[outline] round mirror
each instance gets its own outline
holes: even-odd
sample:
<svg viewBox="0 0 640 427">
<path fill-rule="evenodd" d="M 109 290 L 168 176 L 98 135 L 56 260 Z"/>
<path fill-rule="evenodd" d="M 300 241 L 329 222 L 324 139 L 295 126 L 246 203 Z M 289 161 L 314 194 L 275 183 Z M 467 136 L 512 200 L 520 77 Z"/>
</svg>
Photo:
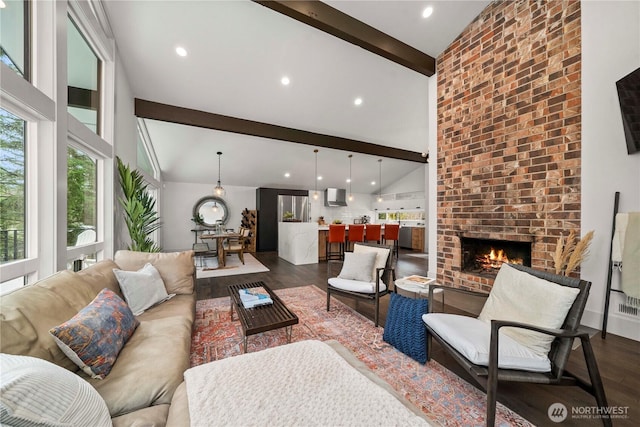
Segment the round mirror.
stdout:
<svg viewBox="0 0 640 427">
<path fill-rule="evenodd" d="M 218 197 L 212 196 L 205 196 L 197 201 L 193 208 L 193 218 L 200 216 L 204 222 L 200 225 L 207 227 L 213 227 L 217 224 L 226 224 L 228 218 L 229 212 L 228 208 L 224 200 Z"/>
</svg>

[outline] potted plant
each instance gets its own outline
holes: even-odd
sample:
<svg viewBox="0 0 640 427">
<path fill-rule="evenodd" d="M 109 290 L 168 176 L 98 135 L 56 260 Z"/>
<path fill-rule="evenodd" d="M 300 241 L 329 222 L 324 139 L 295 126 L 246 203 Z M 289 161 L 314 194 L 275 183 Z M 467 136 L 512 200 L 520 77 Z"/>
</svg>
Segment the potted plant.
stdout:
<svg viewBox="0 0 640 427">
<path fill-rule="evenodd" d="M 286 221 L 293 221 L 294 219 L 294 215 L 293 213 L 289 211 L 285 211 L 283 215 L 283 220 Z"/>
<path fill-rule="evenodd" d="M 123 163 L 119 157 L 116 157 L 120 183 L 123 195 L 118 199 L 124 211 L 125 221 L 131 239 L 131 243 L 128 247 L 129 250 L 142 252 L 160 252 L 161 248 L 151 239 L 150 235 L 161 227 L 160 219 L 157 214 L 155 207 L 155 200 L 147 190 L 147 185 L 139 171 L 131 168 Z"/>
</svg>

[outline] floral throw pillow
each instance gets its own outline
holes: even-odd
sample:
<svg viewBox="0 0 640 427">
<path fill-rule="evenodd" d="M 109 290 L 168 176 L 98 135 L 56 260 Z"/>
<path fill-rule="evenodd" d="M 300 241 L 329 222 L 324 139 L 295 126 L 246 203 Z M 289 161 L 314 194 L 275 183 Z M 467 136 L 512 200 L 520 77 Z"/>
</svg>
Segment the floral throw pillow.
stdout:
<svg viewBox="0 0 640 427">
<path fill-rule="evenodd" d="M 88 375 L 94 378 L 103 379 L 110 371 L 120 351 L 126 342 L 131 336 L 139 323 L 128 306 L 119 296 L 105 287 L 90 304 L 77 313 L 74 317 L 49 331 L 58 345 L 64 353 Z"/>
</svg>

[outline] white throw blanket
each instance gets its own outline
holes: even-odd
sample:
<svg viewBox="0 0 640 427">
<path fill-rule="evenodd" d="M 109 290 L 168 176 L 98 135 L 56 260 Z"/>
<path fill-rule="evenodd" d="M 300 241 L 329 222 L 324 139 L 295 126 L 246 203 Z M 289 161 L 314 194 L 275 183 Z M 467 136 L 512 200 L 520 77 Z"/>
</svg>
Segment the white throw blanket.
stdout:
<svg viewBox="0 0 640 427">
<path fill-rule="evenodd" d="M 184 373 L 189 403 L 189 412 L 192 426 L 224 425 L 241 426 L 392 426 L 429 425 L 426 421 L 416 415 L 388 392 L 372 382 L 350 365 L 328 345 L 319 341 L 304 341 L 220 360 L 191 368 Z"/>
</svg>

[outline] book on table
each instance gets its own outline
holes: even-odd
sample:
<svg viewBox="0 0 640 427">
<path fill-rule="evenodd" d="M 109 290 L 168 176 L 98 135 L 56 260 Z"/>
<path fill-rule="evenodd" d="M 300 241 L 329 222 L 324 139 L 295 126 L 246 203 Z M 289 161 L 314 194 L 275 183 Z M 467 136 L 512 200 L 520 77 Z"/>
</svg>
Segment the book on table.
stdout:
<svg viewBox="0 0 640 427">
<path fill-rule="evenodd" d="M 255 287 L 253 288 L 239 289 L 239 295 L 244 307 L 247 308 L 252 308 L 258 306 L 272 304 L 273 302 L 268 292 L 262 287 Z"/>
</svg>

